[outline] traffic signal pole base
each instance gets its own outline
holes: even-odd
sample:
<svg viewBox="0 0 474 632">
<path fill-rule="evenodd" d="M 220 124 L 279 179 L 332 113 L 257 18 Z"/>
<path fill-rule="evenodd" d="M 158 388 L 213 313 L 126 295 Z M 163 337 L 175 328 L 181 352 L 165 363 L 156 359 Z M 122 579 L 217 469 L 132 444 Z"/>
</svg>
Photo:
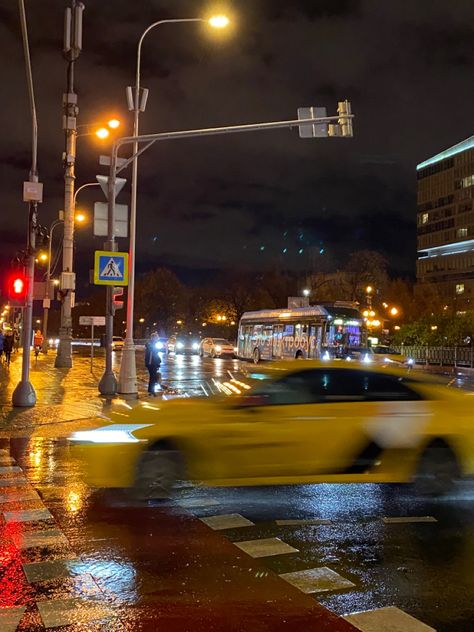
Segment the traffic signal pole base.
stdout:
<svg viewBox="0 0 474 632">
<path fill-rule="evenodd" d="M 36 393 L 32 385 L 29 381 L 25 381 L 21 380 L 18 384 L 13 392 L 12 399 L 13 406 L 20 407 L 31 407 L 35 406 L 36 402 Z"/>
<path fill-rule="evenodd" d="M 121 394 L 137 395 L 138 391 L 136 367 L 135 346 L 132 340 L 127 340 L 126 338 L 122 353 L 122 357 L 119 376 L 118 391 Z"/>
<path fill-rule="evenodd" d="M 101 395 L 108 396 L 115 396 L 117 392 L 117 380 L 113 371 L 111 372 L 104 372 L 99 382 L 98 389 Z"/>
<path fill-rule="evenodd" d="M 57 354 L 55 361 L 55 368 L 72 368 L 72 341 L 71 337 L 64 338 L 60 337 Z"/>
</svg>

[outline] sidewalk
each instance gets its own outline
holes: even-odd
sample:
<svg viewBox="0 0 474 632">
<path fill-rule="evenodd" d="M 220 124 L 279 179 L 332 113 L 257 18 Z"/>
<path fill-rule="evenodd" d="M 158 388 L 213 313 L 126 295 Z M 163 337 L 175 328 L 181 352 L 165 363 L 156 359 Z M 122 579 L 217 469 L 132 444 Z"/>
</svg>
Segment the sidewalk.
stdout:
<svg viewBox="0 0 474 632">
<path fill-rule="evenodd" d="M 37 394 L 37 404 L 31 408 L 12 407 L 12 394 L 21 377 L 21 354 L 13 354 L 9 369 L 4 363 L 0 363 L 0 436 L 16 431 L 31 429 L 46 425 L 92 417 L 105 411 L 111 402 L 100 396 L 97 386 L 103 370 L 104 360 L 101 356 L 94 360 L 93 374 L 90 370 L 90 358 L 74 353 L 72 369 L 56 369 L 54 365 L 56 353 L 51 352 L 46 355 L 40 354 L 37 360 L 32 356 L 30 378 Z"/>
</svg>

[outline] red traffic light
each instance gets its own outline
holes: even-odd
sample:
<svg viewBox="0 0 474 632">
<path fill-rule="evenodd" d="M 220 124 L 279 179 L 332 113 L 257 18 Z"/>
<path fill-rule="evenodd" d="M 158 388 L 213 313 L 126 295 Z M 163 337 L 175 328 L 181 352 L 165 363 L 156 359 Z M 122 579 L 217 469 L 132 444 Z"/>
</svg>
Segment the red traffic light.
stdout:
<svg viewBox="0 0 474 632">
<path fill-rule="evenodd" d="M 26 303 L 27 289 L 27 284 L 25 276 L 20 274 L 16 274 L 11 276 L 8 281 L 8 292 L 9 300 L 11 305 L 17 307 L 24 307 Z"/>
</svg>

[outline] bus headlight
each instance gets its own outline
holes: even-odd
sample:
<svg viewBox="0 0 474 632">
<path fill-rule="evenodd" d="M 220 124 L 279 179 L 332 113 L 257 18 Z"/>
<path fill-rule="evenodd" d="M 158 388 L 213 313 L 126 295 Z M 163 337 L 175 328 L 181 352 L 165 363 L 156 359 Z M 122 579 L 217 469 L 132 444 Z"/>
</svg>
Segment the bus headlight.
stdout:
<svg viewBox="0 0 474 632">
<path fill-rule="evenodd" d="M 158 341 L 155 345 L 156 349 L 160 350 L 163 349 L 163 345 L 164 346 L 162 342 L 160 341 Z"/>
<path fill-rule="evenodd" d="M 176 348 L 178 349 L 182 349 L 184 348 L 184 344 L 181 342 L 177 342 L 176 344 Z"/>
<path fill-rule="evenodd" d="M 412 358 L 408 358 L 407 363 L 407 364 L 411 366 L 415 364 L 415 360 Z"/>
<path fill-rule="evenodd" d="M 193 350 L 197 350 L 199 347 L 199 343 L 195 342 L 192 343 L 192 348 Z"/>
</svg>

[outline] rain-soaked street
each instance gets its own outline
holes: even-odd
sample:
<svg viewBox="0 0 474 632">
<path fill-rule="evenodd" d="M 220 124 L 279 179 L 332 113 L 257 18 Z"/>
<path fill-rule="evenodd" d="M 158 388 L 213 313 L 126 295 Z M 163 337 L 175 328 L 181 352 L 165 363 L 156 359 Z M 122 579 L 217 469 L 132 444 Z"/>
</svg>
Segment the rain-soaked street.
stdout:
<svg viewBox="0 0 474 632">
<path fill-rule="evenodd" d="M 41 630 L 45 628 L 89 630 L 243 631 L 290 630 L 354 630 L 350 624 L 336 616 L 382 608 L 379 623 L 354 617 L 355 629 L 368 630 L 468 632 L 474 622 L 474 491 L 469 483 L 461 483 L 453 494 L 443 499 L 419 498 L 407 487 L 392 485 L 325 485 L 240 488 L 181 487 L 172 501 L 153 501 L 139 504 L 122 493 L 105 494 L 90 489 L 83 481 L 66 439 L 74 429 L 98 425 L 86 418 L 106 408 L 91 387 L 87 357 L 76 356 L 73 372 L 62 371 L 61 388 L 46 388 L 50 359 L 40 357 L 32 376 L 43 400 L 31 413 L 8 410 L 8 374 L 2 366 L 2 422 L 0 438 L 0 549 L 1 561 L 0 630 Z M 239 375 L 239 361 L 170 356 L 162 365 L 162 383 L 184 395 L 205 394 L 230 371 Z M 11 369 L 12 380 L 17 374 L 16 360 Z M 68 383 L 77 380 L 75 390 Z"/>
</svg>

